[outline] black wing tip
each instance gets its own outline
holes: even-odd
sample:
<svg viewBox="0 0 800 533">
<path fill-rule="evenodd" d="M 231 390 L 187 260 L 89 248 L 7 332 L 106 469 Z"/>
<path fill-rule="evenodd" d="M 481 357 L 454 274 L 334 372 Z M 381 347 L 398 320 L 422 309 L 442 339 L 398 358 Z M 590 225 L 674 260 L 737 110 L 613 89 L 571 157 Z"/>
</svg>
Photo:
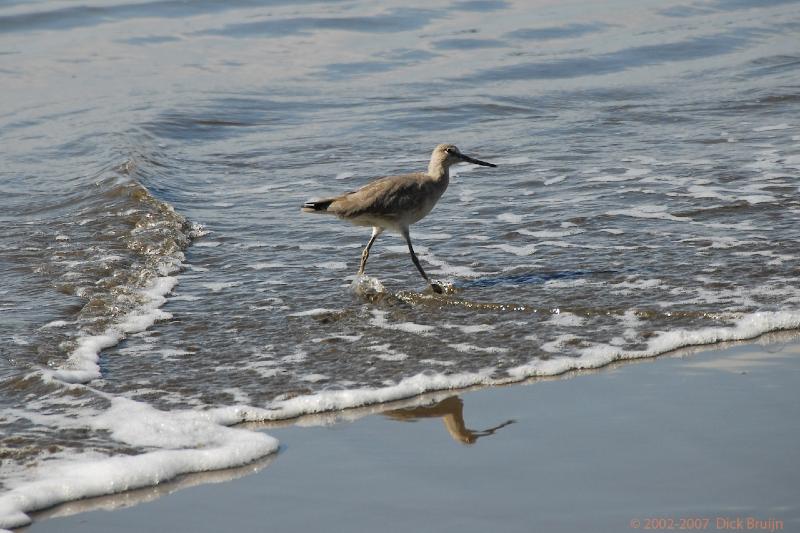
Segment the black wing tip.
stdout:
<svg viewBox="0 0 800 533">
<path fill-rule="evenodd" d="M 331 198 L 330 200 L 314 201 L 309 201 L 304 203 L 301 207 L 302 211 L 307 212 L 311 212 L 326 211 L 333 201 Z"/>
</svg>

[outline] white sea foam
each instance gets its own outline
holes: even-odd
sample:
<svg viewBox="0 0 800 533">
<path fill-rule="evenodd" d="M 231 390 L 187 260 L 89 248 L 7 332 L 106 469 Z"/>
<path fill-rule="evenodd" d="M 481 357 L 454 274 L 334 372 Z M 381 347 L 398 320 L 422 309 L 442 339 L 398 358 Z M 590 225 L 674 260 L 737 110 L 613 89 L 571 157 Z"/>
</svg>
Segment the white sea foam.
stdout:
<svg viewBox="0 0 800 533">
<path fill-rule="evenodd" d="M 767 195 L 745 195 L 738 198 L 745 201 L 751 204 L 757 204 L 761 203 L 774 202 L 777 200 L 775 196 Z"/>
<path fill-rule="evenodd" d="M 646 348 L 639 350 L 626 350 L 610 344 L 596 344 L 580 350 L 580 357 L 567 356 L 548 359 L 544 361 L 538 359 L 511 369 L 508 373 L 511 379 L 524 379 L 528 377 L 559 374 L 572 370 L 602 367 L 614 361 L 652 357 L 683 347 L 754 338 L 767 332 L 788 329 L 797 329 L 800 325 L 800 311 L 782 311 L 780 312 L 759 312 L 746 315 L 740 318 L 730 327 L 709 327 L 696 330 L 688 330 L 680 329 L 659 333 L 648 341 Z"/>
<path fill-rule="evenodd" d="M 276 451 L 278 442 L 264 433 L 228 427 L 253 415 L 252 409 L 225 408 L 208 411 L 163 412 L 143 403 L 121 397 L 109 397 L 111 404 L 107 410 L 79 421 L 45 414 L 50 425 L 61 423 L 69 427 L 81 427 L 108 432 L 114 440 L 138 448 L 158 448 L 136 455 L 105 456 L 89 452 L 66 458 L 51 460 L 36 469 L 31 476 L 23 480 L 9 480 L 7 491 L 0 496 L 0 528 L 21 527 L 31 522 L 26 513 L 67 501 L 109 494 L 154 485 L 186 473 L 228 468 L 248 463 Z"/>
<path fill-rule="evenodd" d="M 229 394 L 233 399 L 233 401 L 239 404 L 247 404 L 251 402 L 250 395 L 240 389 L 236 387 L 230 387 L 228 388 L 220 389 L 220 392 Z"/>
<path fill-rule="evenodd" d="M 288 315 L 293 317 L 314 316 L 322 315 L 339 311 L 337 309 L 325 308 L 314 308 L 308 310 L 292 313 Z"/>
<path fill-rule="evenodd" d="M 307 357 L 308 354 L 304 351 L 300 349 L 295 349 L 295 351 L 291 354 L 280 358 L 280 361 L 288 363 L 296 363 L 304 361 Z"/>
<path fill-rule="evenodd" d="M 299 380 L 308 382 L 313 383 L 317 383 L 323 381 L 329 380 L 330 378 L 323 374 L 316 373 L 307 374 L 303 375 L 298 378 Z"/>
<path fill-rule="evenodd" d="M 686 346 L 708 344 L 725 341 L 749 339 L 770 331 L 800 328 L 800 312 L 759 312 L 741 317 L 730 327 L 714 327 L 697 330 L 676 330 L 659 333 L 650 339 L 646 347 L 641 350 L 626 350 L 614 345 L 597 344 L 580 348 L 580 357 L 570 356 L 554 356 L 547 359 L 536 359 L 508 370 L 506 376 L 498 375 L 496 369 L 487 368 L 474 372 L 450 374 L 421 373 L 382 388 L 366 388 L 337 391 L 325 391 L 309 396 L 300 396 L 276 402 L 270 416 L 277 418 L 292 418 L 303 414 L 323 412 L 403 399 L 429 391 L 463 388 L 480 384 L 497 385 L 520 381 L 530 377 L 558 375 L 571 370 L 601 367 L 617 360 L 651 357 Z M 552 352 L 557 352 L 566 344 L 577 339 L 574 335 L 562 335 L 550 347 Z M 633 312 L 623 316 L 623 322 L 629 324 L 638 320 Z"/>
<path fill-rule="evenodd" d="M 115 345 L 129 334 L 145 330 L 157 321 L 172 318 L 171 314 L 159 309 L 166 301 L 165 295 L 172 291 L 177 283 L 177 278 L 170 276 L 164 276 L 155 279 L 149 288 L 140 292 L 145 300 L 143 304 L 126 315 L 116 324 L 108 328 L 104 333 L 97 335 L 86 335 L 78 338 L 77 346 L 62 366 L 55 370 L 43 370 L 45 377 L 73 383 L 84 383 L 101 377 L 100 369 L 98 363 L 100 351 L 104 349 Z"/>
<path fill-rule="evenodd" d="M 156 353 L 165 359 L 173 359 L 188 355 L 193 355 L 196 353 L 194 352 L 182 349 L 167 348 L 163 348 L 156 351 Z"/>
<path fill-rule="evenodd" d="M 555 184 L 563 181 L 568 177 L 565 175 L 562 175 L 547 179 L 542 183 L 547 186 Z"/>
<path fill-rule="evenodd" d="M 368 347 L 370 351 L 376 352 L 376 357 L 386 361 L 401 361 L 409 358 L 408 354 L 392 349 L 390 344 L 375 345 Z"/>
<path fill-rule="evenodd" d="M 666 206 L 658 205 L 643 205 L 627 209 L 607 211 L 605 214 L 609 216 L 625 216 L 637 218 L 646 218 L 659 219 L 684 222 L 691 222 L 691 219 L 672 215 L 666 212 Z"/>
<path fill-rule="evenodd" d="M 532 231 L 525 229 L 514 230 L 519 234 L 541 238 L 558 238 L 575 235 L 582 233 L 586 230 L 584 230 L 573 228 L 562 230 L 548 230 Z"/>
<path fill-rule="evenodd" d="M 493 370 L 489 368 L 476 372 L 445 375 L 425 372 L 403 379 L 398 383 L 379 388 L 356 388 L 344 390 L 332 390 L 322 391 L 313 395 L 294 397 L 273 403 L 274 417 L 279 419 L 292 418 L 302 415 L 332 411 L 378 403 L 383 403 L 412 397 L 430 391 L 463 388 L 482 383 L 491 383 Z"/>
<path fill-rule="evenodd" d="M 328 338 L 339 339 L 344 340 L 350 342 L 354 342 L 359 340 L 364 336 L 360 334 L 354 335 L 344 335 L 340 334 L 338 335 L 334 335 L 330 337 L 326 337 Z"/>
<path fill-rule="evenodd" d="M 519 256 L 528 256 L 534 254 L 536 250 L 537 244 L 532 244 L 517 246 L 512 245 L 505 243 L 501 244 L 491 245 L 484 246 L 487 248 L 495 248 Z"/>
<path fill-rule="evenodd" d="M 248 265 L 248 267 L 255 270 L 270 269 L 281 269 L 289 267 L 287 264 L 280 262 L 260 262 L 254 264 Z"/>
<path fill-rule="evenodd" d="M 203 283 L 200 285 L 214 292 L 219 292 L 225 289 L 230 288 L 236 287 L 242 284 L 240 282 L 211 282 L 207 283 Z"/>
<path fill-rule="evenodd" d="M 439 366 L 453 366 L 457 363 L 453 361 L 445 361 L 434 359 L 422 359 L 418 361 L 423 364 Z"/>
<path fill-rule="evenodd" d="M 476 191 L 472 189 L 465 187 L 461 187 L 459 190 L 459 201 L 462 203 L 471 203 L 475 199 Z"/>
<path fill-rule="evenodd" d="M 432 254 L 430 253 L 424 255 L 425 261 L 439 268 L 429 271 L 433 274 L 445 276 L 470 277 L 479 277 L 487 274 L 486 273 L 477 271 L 467 266 L 459 265 L 452 265 L 445 261 L 438 258 Z"/>
<path fill-rule="evenodd" d="M 552 315 L 548 321 L 550 323 L 559 326 L 570 327 L 574 327 L 581 326 L 585 322 L 584 318 L 574 314 L 567 312 L 560 312 Z"/>
<path fill-rule="evenodd" d="M 207 247 L 214 248 L 219 246 L 223 243 L 219 241 L 198 241 L 200 242 L 196 242 L 192 245 L 195 247 Z"/>
<path fill-rule="evenodd" d="M 68 325 L 75 324 L 75 322 L 73 322 L 62 320 L 57 320 L 50 322 L 42 326 L 41 327 L 40 329 L 52 328 L 61 327 Z"/>
<path fill-rule="evenodd" d="M 218 370 L 248 370 L 253 372 L 262 378 L 267 379 L 283 373 L 285 372 L 285 370 L 278 361 L 268 360 L 251 360 L 243 361 L 234 367 L 221 366 Z"/>
<path fill-rule="evenodd" d="M 330 270 L 343 270 L 347 269 L 347 264 L 344 262 L 338 262 L 332 261 L 328 262 L 318 263 L 314 265 L 317 269 L 318 268 Z"/>
<path fill-rule="evenodd" d="M 588 283 L 587 279 L 578 278 L 574 279 L 559 279 L 549 280 L 545 282 L 545 286 L 549 289 L 573 287 L 583 285 Z"/>
<path fill-rule="evenodd" d="M 624 281 L 610 285 L 613 293 L 626 295 L 631 293 L 634 291 L 641 291 L 657 287 L 663 284 L 662 279 L 639 279 L 634 276 L 630 276 Z"/>
<path fill-rule="evenodd" d="M 626 169 L 623 174 L 613 175 L 604 175 L 585 179 L 589 182 L 616 182 L 633 180 L 637 178 L 641 177 L 650 173 L 650 169 Z"/>
<path fill-rule="evenodd" d="M 497 216 L 497 219 L 503 222 L 515 223 L 519 223 L 523 220 L 523 216 L 515 213 L 507 212 L 508 213 L 503 213 Z"/>
<path fill-rule="evenodd" d="M 753 132 L 757 132 L 772 131 L 789 129 L 792 127 L 786 123 L 779 123 L 781 124 L 764 126 L 753 128 Z"/>
<path fill-rule="evenodd" d="M 385 329 L 391 329 L 420 335 L 424 335 L 434 330 L 433 326 L 418 324 L 411 322 L 389 322 L 386 317 L 387 313 L 386 311 L 378 310 L 372 310 L 373 317 L 370 321 L 370 324 Z"/>
<path fill-rule="evenodd" d="M 573 334 L 565 334 L 557 336 L 551 341 L 542 344 L 540 347 L 543 351 L 552 353 L 556 353 L 561 352 L 566 344 L 577 340 L 579 338 Z"/>
<path fill-rule="evenodd" d="M 579 356 L 553 356 L 548 359 L 535 359 L 511 369 L 504 375 L 489 367 L 473 372 L 444 375 L 428 371 L 379 388 L 353 388 L 342 390 L 326 390 L 310 395 L 276 400 L 269 410 L 241 406 L 200 412 L 165 413 L 131 400 L 112 398 L 112 408 L 93 419 L 90 428 L 109 430 L 114 439 L 136 446 L 158 447 L 162 449 L 138 455 L 98 459 L 49 462 L 47 468 L 39 470 L 35 479 L 14 484 L 6 494 L 0 496 L 0 527 L 17 527 L 29 522 L 26 512 L 71 499 L 111 493 L 154 484 L 186 472 L 228 467 L 246 463 L 275 450 L 276 442 L 262 433 L 223 427 L 240 421 L 281 419 L 409 398 L 428 391 L 463 388 L 479 384 L 498 385 L 536 376 L 551 376 L 578 369 L 601 367 L 613 361 L 655 356 L 681 347 L 752 338 L 769 331 L 800 328 L 800 312 L 755 312 L 737 319 L 732 326 L 661 332 L 650 338 L 643 350 L 625 350 L 615 343 L 590 345 L 578 348 Z M 563 335 L 541 348 L 555 353 L 578 338 L 572 335 Z M 622 320 L 624 324 L 639 320 L 630 312 Z M 429 364 L 442 364 L 431 359 Z"/>
<path fill-rule="evenodd" d="M 439 258 L 431 252 L 430 248 L 426 246 L 415 246 L 415 250 L 418 256 L 428 263 L 437 267 L 437 270 L 432 270 L 428 273 L 446 276 L 473 277 L 480 277 L 488 274 L 488 272 L 479 272 L 467 266 L 459 265 L 453 265 Z M 408 254 L 407 246 L 392 246 L 385 247 L 390 251 L 403 254 Z"/>
<path fill-rule="evenodd" d="M 500 347 L 482 347 L 467 343 L 456 343 L 447 345 L 460 352 L 465 353 L 475 352 L 490 353 L 505 353 L 509 351 L 509 349 Z"/>
<path fill-rule="evenodd" d="M 468 325 L 448 324 L 444 324 L 443 327 L 446 328 L 453 328 L 458 329 L 464 333 L 470 334 L 484 332 L 494 330 L 495 326 L 487 324 Z"/>
</svg>

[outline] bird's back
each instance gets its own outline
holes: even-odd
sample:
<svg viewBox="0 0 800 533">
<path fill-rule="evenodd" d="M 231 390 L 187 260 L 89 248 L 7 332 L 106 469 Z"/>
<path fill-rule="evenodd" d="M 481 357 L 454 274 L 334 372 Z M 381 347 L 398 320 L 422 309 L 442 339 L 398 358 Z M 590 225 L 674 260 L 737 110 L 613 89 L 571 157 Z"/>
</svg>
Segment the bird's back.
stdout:
<svg viewBox="0 0 800 533">
<path fill-rule="evenodd" d="M 447 179 L 434 179 L 424 173 L 411 174 L 385 177 L 374 181 L 353 192 L 335 198 L 327 208 L 328 212 L 357 223 L 360 219 L 364 219 L 365 223 L 373 224 L 375 218 L 402 225 L 410 225 L 427 215 L 441 196 L 447 186 Z"/>
</svg>

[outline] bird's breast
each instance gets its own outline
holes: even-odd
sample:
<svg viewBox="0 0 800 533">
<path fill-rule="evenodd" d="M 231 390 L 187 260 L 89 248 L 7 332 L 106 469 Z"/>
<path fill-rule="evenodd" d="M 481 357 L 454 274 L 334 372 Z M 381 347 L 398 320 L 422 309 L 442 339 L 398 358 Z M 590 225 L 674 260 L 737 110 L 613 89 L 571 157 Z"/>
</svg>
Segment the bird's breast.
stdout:
<svg viewBox="0 0 800 533">
<path fill-rule="evenodd" d="M 421 196 L 419 200 L 416 204 L 413 209 L 408 210 L 404 217 L 404 222 L 409 225 L 419 221 L 430 213 L 443 194 L 446 188 L 446 184 L 442 187 L 437 184 L 433 184 L 425 194 Z"/>
</svg>

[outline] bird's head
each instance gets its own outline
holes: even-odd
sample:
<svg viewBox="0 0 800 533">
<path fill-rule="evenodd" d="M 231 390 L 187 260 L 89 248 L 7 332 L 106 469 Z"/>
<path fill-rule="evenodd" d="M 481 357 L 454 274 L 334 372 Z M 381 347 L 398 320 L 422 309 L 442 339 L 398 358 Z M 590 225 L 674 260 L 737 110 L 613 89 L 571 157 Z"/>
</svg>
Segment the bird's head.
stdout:
<svg viewBox="0 0 800 533">
<path fill-rule="evenodd" d="M 465 162 L 483 166 L 496 167 L 496 165 L 491 163 L 486 162 L 472 158 L 461 153 L 459 149 L 454 145 L 450 144 L 439 144 L 434 150 L 432 154 L 429 168 L 432 172 L 435 169 L 441 169 L 445 171 L 451 166 L 458 163 Z"/>
</svg>

